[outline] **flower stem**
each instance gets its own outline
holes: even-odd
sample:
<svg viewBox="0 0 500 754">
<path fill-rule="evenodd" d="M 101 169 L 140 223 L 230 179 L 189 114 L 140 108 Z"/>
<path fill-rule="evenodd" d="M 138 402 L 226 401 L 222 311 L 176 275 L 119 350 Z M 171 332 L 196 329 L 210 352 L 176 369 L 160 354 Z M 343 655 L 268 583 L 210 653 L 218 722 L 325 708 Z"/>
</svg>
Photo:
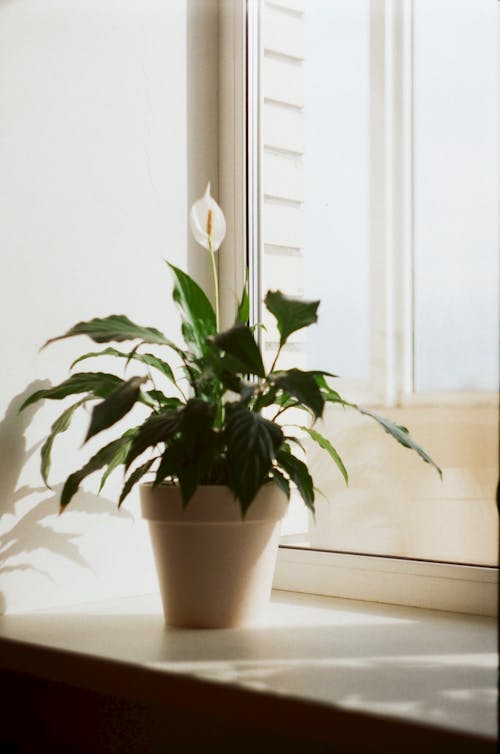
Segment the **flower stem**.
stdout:
<svg viewBox="0 0 500 754">
<path fill-rule="evenodd" d="M 212 274 L 214 290 L 216 323 L 216 332 L 219 333 L 220 322 L 219 299 L 219 292 L 217 268 L 215 258 L 215 251 L 214 251 L 210 234 L 209 233 L 208 238 Z M 219 394 L 217 402 L 217 407 L 215 425 L 217 429 L 222 429 L 224 422 L 224 406 L 222 400 L 222 390 Z M 219 389 L 222 389 L 221 384 Z"/>
<path fill-rule="evenodd" d="M 220 317 L 219 306 L 219 294 L 218 277 L 216 264 L 215 259 L 215 254 L 210 236 L 208 238 L 212 272 L 214 288 L 215 305 L 216 321 L 216 331 L 219 332 Z"/>
</svg>

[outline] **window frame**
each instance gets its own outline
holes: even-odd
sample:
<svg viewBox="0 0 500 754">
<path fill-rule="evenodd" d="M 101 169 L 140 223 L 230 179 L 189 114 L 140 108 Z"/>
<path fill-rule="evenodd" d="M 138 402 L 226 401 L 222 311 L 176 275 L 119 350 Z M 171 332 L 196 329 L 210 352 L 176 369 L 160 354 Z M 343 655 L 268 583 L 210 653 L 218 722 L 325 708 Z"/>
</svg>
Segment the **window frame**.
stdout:
<svg viewBox="0 0 500 754">
<path fill-rule="evenodd" d="M 371 0 L 371 32 L 380 42 L 372 48 L 372 65 L 378 91 L 384 90 L 384 98 L 372 102 L 372 117 L 376 120 L 373 137 L 382 151 L 371 179 L 383 184 L 383 209 L 371 207 L 371 219 L 374 230 L 373 258 L 379 273 L 372 278 L 372 287 L 378 290 L 372 308 L 372 390 L 363 385 L 347 384 L 347 388 L 354 399 L 373 405 L 400 407 L 442 405 L 497 406 L 496 394 L 441 393 L 420 395 L 413 393 L 412 341 L 413 311 L 412 271 L 413 221 L 412 213 L 413 159 L 411 144 L 412 102 L 412 0 Z M 219 0 L 219 196 L 227 218 L 228 233 L 219 258 L 220 285 L 226 296 L 221 303 L 223 323 L 230 324 L 235 301 L 243 286 L 248 266 L 253 320 L 258 321 L 260 312 L 258 258 L 262 237 L 260 218 L 263 199 L 261 180 L 261 134 L 259 104 L 260 67 L 255 64 L 261 50 L 259 19 L 261 0 Z M 484 615 L 497 615 L 498 567 L 446 563 L 413 559 L 310 549 L 282 543 L 279 552 L 274 588 Z M 386 56 L 399 65 L 386 65 Z M 272 6 L 291 5 L 274 0 Z M 247 217 L 257 217 L 256 223 L 248 223 Z M 403 255 L 396 255 L 395 249 L 403 249 Z M 394 285 L 396 277 L 403 285 Z"/>
</svg>

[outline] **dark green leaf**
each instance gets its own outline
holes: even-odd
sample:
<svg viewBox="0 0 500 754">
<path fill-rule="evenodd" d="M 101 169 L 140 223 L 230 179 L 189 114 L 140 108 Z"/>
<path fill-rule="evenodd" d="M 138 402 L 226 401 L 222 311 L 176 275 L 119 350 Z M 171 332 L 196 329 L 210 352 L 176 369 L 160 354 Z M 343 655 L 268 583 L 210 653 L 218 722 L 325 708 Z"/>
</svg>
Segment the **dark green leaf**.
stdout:
<svg viewBox="0 0 500 754">
<path fill-rule="evenodd" d="M 288 499 L 290 499 L 290 484 L 288 480 L 276 467 L 272 467 L 271 472 L 275 482 L 280 489 L 285 493 Z"/>
<path fill-rule="evenodd" d="M 315 430 L 304 426 L 300 428 L 308 433 L 311 438 L 323 449 L 326 450 L 341 472 L 347 485 L 348 483 L 348 473 L 338 453 L 328 439 Z"/>
<path fill-rule="evenodd" d="M 138 326 L 124 315 L 111 315 L 104 318 L 95 318 L 86 322 L 80 322 L 69 330 L 63 335 L 48 340 L 43 347 L 62 339 L 79 335 L 88 335 L 94 342 L 101 343 L 114 341 L 118 342 L 136 339 L 140 339 L 144 342 L 170 346 L 178 351 L 177 347 L 158 330 L 154 328 Z"/>
<path fill-rule="evenodd" d="M 245 406 L 241 404 L 230 404 L 228 408 L 227 433 L 227 454 L 229 469 L 229 485 L 240 502 L 243 512 L 245 512 L 269 472 L 277 451 L 282 442 L 283 435 L 280 427 L 272 422 L 251 411 Z"/>
<path fill-rule="evenodd" d="M 287 442 L 287 447 L 291 450 L 289 447 L 289 443 L 292 443 L 299 447 L 301 451 L 305 454 L 306 454 L 306 450 L 303 445 L 301 441 L 297 437 L 293 436 L 287 436 L 283 439 Z"/>
<path fill-rule="evenodd" d="M 182 437 L 195 440 L 202 436 L 212 427 L 215 415 L 215 406 L 199 399 L 193 398 L 188 401 L 182 413 Z"/>
<path fill-rule="evenodd" d="M 242 370 L 242 366 L 239 361 L 228 354 L 223 354 L 213 345 L 207 352 L 204 359 L 204 364 L 205 370 L 197 381 L 197 383 L 203 393 L 203 384 L 207 382 L 217 389 L 213 382 L 214 378 L 222 383 L 226 389 L 239 393 L 241 388 L 242 381 L 239 375 Z"/>
<path fill-rule="evenodd" d="M 276 458 L 279 465 L 289 476 L 292 482 L 294 482 L 302 498 L 309 509 L 314 513 L 314 490 L 313 481 L 305 464 L 290 453 L 282 449 L 278 453 Z"/>
<path fill-rule="evenodd" d="M 274 372 L 269 378 L 278 388 L 293 398 L 297 398 L 299 402 L 311 410 L 316 418 L 322 415 L 324 404 L 324 400 L 319 387 L 313 375 L 295 368 L 287 371 Z"/>
<path fill-rule="evenodd" d="M 215 406 L 199 399 L 190 399 L 182 413 L 179 435 L 173 441 L 169 442 L 161 460 L 155 479 L 155 484 L 159 483 L 169 476 L 173 476 L 178 479 L 184 506 L 188 503 L 197 486 L 210 472 L 218 445 L 218 437 L 212 428 L 215 417 Z"/>
<path fill-rule="evenodd" d="M 187 344 L 193 347 L 198 354 L 204 354 L 206 350 L 206 339 L 216 333 L 216 316 L 212 305 L 205 293 L 192 278 L 181 270 L 167 262 L 174 276 L 173 298 L 179 307 L 182 315 L 182 330 L 184 338 Z"/>
<path fill-rule="evenodd" d="M 191 399 L 187 404 L 184 413 L 180 438 L 187 462 L 184 469 L 180 470 L 179 479 L 185 505 L 198 485 L 210 473 L 219 444 L 219 434 L 215 432 L 213 427 L 216 416 L 216 405 L 195 399 Z M 194 487 L 190 494 L 186 495 L 183 475 L 192 478 Z"/>
<path fill-rule="evenodd" d="M 340 376 L 333 373 L 327 371 L 321 370 L 309 370 L 308 373 L 318 378 L 323 380 L 323 383 L 326 383 L 325 377 L 337 378 Z"/>
<path fill-rule="evenodd" d="M 168 409 L 151 415 L 138 430 L 134 438 L 127 457 L 126 470 L 136 458 L 149 447 L 153 447 L 161 442 L 165 442 L 175 434 L 180 428 L 182 417 L 182 410 Z"/>
<path fill-rule="evenodd" d="M 254 405 L 254 411 L 258 412 L 263 408 L 267 407 L 273 404 L 276 400 L 277 392 L 276 387 L 272 386 L 267 392 L 260 393 L 257 398 Z"/>
<path fill-rule="evenodd" d="M 129 355 L 112 347 L 109 347 L 103 350 L 95 352 L 90 352 L 82 355 L 73 361 L 70 367 L 71 370 L 79 363 L 84 360 L 91 358 L 103 356 L 109 356 L 126 358 Z"/>
<path fill-rule="evenodd" d="M 137 353 L 132 357 L 136 360 L 141 362 L 158 370 L 174 384 L 176 384 L 176 380 L 172 369 L 168 363 L 152 354 L 148 353 L 141 354 Z"/>
<path fill-rule="evenodd" d="M 249 318 L 249 304 L 248 287 L 248 283 L 246 279 L 242 294 L 242 296 L 238 306 L 236 317 L 236 323 L 247 325 Z"/>
<path fill-rule="evenodd" d="M 89 397 L 85 397 L 65 410 L 54 422 L 51 427 L 51 431 L 41 449 L 41 475 L 46 486 L 50 489 L 48 481 L 48 477 L 51 465 L 51 453 L 54 440 L 57 434 L 64 432 L 69 428 L 75 410 L 87 401 Z"/>
<path fill-rule="evenodd" d="M 111 462 L 111 461 L 116 454 L 120 446 L 128 442 L 128 437 L 121 437 L 102 448 L 78 471 L 70 475 L 67 479 L 62 490 L 60 503 L 61 511 L 68 505 L 74 495 L 78 490 L 81 483 L 86 477 Z"/>
<path fill-rule="evenodd" d="M 119 466 L 125 464 L 126 460 L 134 435 L 138 428 L 133 428 L 124 433 L 123 437 L 129 437 L 129 442 L 124 444 L 118 448 L 116 453 L 107 465 L 107 468 L 101 479 L 98 494 L 100 494 L 107 480 L 112 472 Z"/>
<path fill-rule="evenodd" d="M 59 385 L 37 391 L 29 396 L 24 402 L 19 410 L 21 411 L 28 406 L 42 399 L 47 399 L 60 400 L 65 398 L 70 395 L 86 392 L 92 393 L 95 397 L 105 398 L 124 381 L 115 375 L 97 372 L 90 373 L 77 373 L 73 375 Z"/>
<path fill-rule="evenodd" d="M 127 480 L 124 485 L 121 493 L 119 498 L 118 507 L 120 507 L 124 500 L 128 495 L 134 486 L 149 470 L 153 463 L 158 459 L 152 458 L 147 461 L 132 472 Z"/>
<path fill-rule="evenodd" d="M 280 347 L 284 345 L 289 336 L 294 332 L 310 325 L 317 321 L 317 311 L 320 301 L 306 301 L 285 296 L 279 291 L 268 291 L 265 298 L 265 305 L 269 312 L 276 318 L 278 329 L 280 333 Z"/>
<path fill-rule="evenodd" d="M 185 460 L 181 453 L 177 443 L 169 443 L 161 457 L 160 463 L 156 472 L 154 483 L 155 486 L 163 482 L 167 478 L 172 477 L 177 480 L 178 471 L 180 467 Z"/>
<path fill-rule="evenodd" d="M 140 341 L 139 343 L 135 345 L 133 349 L 127 354 L 127 358 L 125 366 L 125 370 L 127 369 L 130 363 L 133 359 L 135 359 L 138 354 L 138 350 L 143 344 L 144 346 L 144 341 Z"/>
<path fill-rule="evenodd" d="M 331 388 L 328 384 L 326 380 L 324 375 L 335 376 L 324 372 L 310 372 L 310 374 L 313 374 L 316 381 L 321 390 L 321 393 L 326 403 L 327 402 L 338 403 L 345 405 L 347 404 L 341 397 L 339 393 Z"/>
<path fill-rule="evenodd" d="M 403 446 L 409 449 L 416 451 L 419 456 L 427 463 L 433 466 L 437 471 L 440 477 L 442 477 L 442 471 L 422 447 L 417 444 L 411 437 L 407 428 L 396 424 L 387 419 L 376 414 L 369 410 L 358 407 L 353 404 L 349 404 L 363 414 L 372 418 L 382 426 L 385 431 L 391 435 Z"/>
<path fill-rule="evenodd" d="M 114 424 L 129 412 L 138 399 L 140 392 L 140 386 L 148 379 L 143 377 L 134 377 L 122 384 L 108 396 L 105 400 L 94 407 L 92 413 L 91 419 L 85 442 L 98 433 Z"/>
<path fill-rule="evenodd" d="M 244 387 L 243 380 L 237 375 L 227 370 L 223 370 L 218 374 L 218 378 L 221 382 L 225 389 L 239 394 Z"/>
<path fill-rule="evenodd" d="M 176 440 L 173 445 L 169 445 L 162 457 L 161 463 L 156 476 L 155 484 L 159 483 L 167 477 L 173 477 L 179 484 L 183 506 L 186 506 L 200 483 L 202 476 L 199 463 L 201 459 L 193 459 L 181 441 Z M 203 451 L 204 461 L 210 460 L 210 450 L 206 445 Z"/>
<path fill-rule="evenodd" d="M 142 354 L 133 351 L 129 353 L 119 351 L 111 346 L 101 351 L 88 353 L 81 356 L 72 363 L 71 369 L 78 363 L 85 359 L 103 356 L 110 356 L 139 361 L 158 370 L 172 382 L 176 384 L 175 376 L 172 369 L 168 363 L 150 353 Z"/>
<path fill-rule="evenodd" d="M 250 373 L 261 377 L 265 377 L 265 371 L 260 351 L 250 328 L 245 325 L 237 325 L 232 328 L 217 335 L 211 340 L 219 349 L 237 360 L 237 372 L 243 374 Z"/>
<path fill-rule="evenodd" d="M 287 395 L 280 395 L 276 397 L 276 402 L 284 412 L 284 409 L 300 407 L 300 402 L 294 398 Z"/>
<path fill-rule="evenodd" d="M 162 408 L 176 408 L 180 407 L 184 405 L 180 399 L 176 397 L 172 397 L 166 396 L 162 391 L 156 390 L 150 390 L 145 393 L 152 399 L 152 400 L 161 405 Z"/>
</svg>

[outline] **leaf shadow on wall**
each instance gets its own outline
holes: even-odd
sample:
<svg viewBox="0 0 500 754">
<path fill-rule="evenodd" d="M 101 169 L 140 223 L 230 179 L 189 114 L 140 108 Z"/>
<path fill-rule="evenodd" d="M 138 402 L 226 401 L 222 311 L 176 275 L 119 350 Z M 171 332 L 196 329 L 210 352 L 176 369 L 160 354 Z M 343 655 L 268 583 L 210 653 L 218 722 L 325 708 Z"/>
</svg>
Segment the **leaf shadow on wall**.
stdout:
<svg viewBox="0 0 500 754">
<path fill-rule="evenodd" d="M 81 532 L 59 532 L 47 525 L 46 519 L 58 512 L 61 484 L 50 490 L 44 487 L 18 486 L 22 469 L 31 457 L 40 450 L 41 442 L 36 443 L 31 447 L 27 447 L 26 432 L 40 405 L 31 406 L 20 414 L 19 409 L 26 398 L 36 390 L 48 388 L 51 382 L 38 380 L 32 383 L 21 393 L 14 397 L 8 406 L 0 427 L 0 576 L 18 571 L 35 571 L 53 582 L 51 574 L 32 564 L 30 556 L 35 550 L 43 549 L 62 557 L 85 569 L 92 570 L 90 563 L 81 555 L 77 542 Z M 104 514 L 124 519 L 133 519 L 132 515 L 124 509 L 117 510 L 116 502 L 81 490 L 72 503 L 72 510 L 92 514 Z M 38 496 L 48 492 L 46 497 L 28 508 L 25 513 L 18 513 L 18 506 L 32 496 Z M 7 609 L 7 597 L 0 588 L 0 615 Z"/>
</svg>

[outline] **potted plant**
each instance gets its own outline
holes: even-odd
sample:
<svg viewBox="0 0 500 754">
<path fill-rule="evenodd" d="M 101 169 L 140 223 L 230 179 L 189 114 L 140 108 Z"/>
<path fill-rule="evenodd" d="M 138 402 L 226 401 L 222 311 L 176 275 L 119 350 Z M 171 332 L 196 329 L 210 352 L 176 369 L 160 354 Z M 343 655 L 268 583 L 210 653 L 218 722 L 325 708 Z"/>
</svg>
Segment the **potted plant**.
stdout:
<svg viewBox="0 0 500 754">
<path fill-rule="evenodd" d="M 107 372 L 76 371 L 60 384 L 30 394 L 20 410 L 42 399 L 60 400 L 75 395 L 77 399 L 55 420 L 41 450 L 41 475 L 47 487 L 52 447 L 57 435 L 67 430 L 76 411 L 91 406 L 91 417 L 85 441 L 116 424 L 138 404 L 145 410 L 145 419 L 102 447 L 80 469 L 70 474 L 61 491 L 60 508 L 63 512 L 87 476 L 102 470 L 99 493 L 111 472 L 122 466 L 125 474 L 118 506 L 140 481 L 142 513 L 149 522 L 167 624 L 182 626 L 233 626 L 251 623 L 269 597 L 277 548 L 278 525 L 285 512 L 293 484 L 308 508 L 314 514 L 315 487 L 303 457 L 303 447 L 296 431 L 285 423 L 286 412 L 293 408 L 305 415 L 299 429 L 329 455 L 347 483 L 348 473 L 334 446 L 313 426 L 327 403 L 339 404 L 372 418 L 403 446 L 412 449 L 441 473 L 427 453 L 411 439 L 407 429 L 343 399 L 329 382 L 335 376 L 322 370 L 279 369 L 279 354 L 291 334 L 316 322 L 319 302 L 289 298 L 278 291 L 268 291 L 264 304 L 276 321 L 280 342 L 272 365 L 267 371 L 249 319 L 249 303 L 245 285 L 232 327 L 221 331 L 219 324 L 219 291 L 215 256 L 225 236 L 225 215 L 210 195 L 209 185 L 204 196 L 191 208 L 191 227 L 196 239 L 209 253 L 213 278 L 215 307 L 193 278 L 169 263 L 174 282 L 173 297 L 181 313 L 184 345 L 179 346 L 154 327 L 139 326 L 122 314 L 81 322 L 47 343 L 84 334 L 98 344 L 135 342 L 133 347 L 122 350 L 114 345 L 82 354 L 71 366 L 71 370 L 86 359 L 112 356 L 126 365 L 142 366 L 144 373 L 126 378 Z M 181 370 L 179 378 L 171 360 L 165 360 L 168 353 Z M 154 381 L 158 377 L 166 386 L 161 391 Z"/>
</svg>

